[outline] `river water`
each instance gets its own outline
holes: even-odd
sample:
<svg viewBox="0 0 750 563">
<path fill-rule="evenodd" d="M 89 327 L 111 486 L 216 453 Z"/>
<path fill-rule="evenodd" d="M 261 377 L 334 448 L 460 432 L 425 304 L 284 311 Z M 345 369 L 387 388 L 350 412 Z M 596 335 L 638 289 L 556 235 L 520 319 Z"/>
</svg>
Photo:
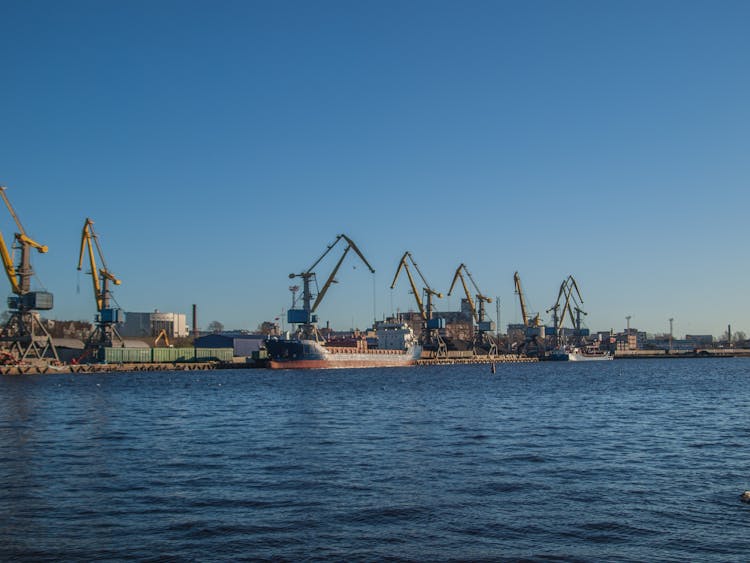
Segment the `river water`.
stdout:
<svg viewBox="0 0 750 563">
<path fill-rule="evenodd" d="M 383 560 L 746 561 L 750 556 L 750 506 L 739 502 L 739 495 L 750 486 L 750 359 L 692 359 L 498 365 L 494 375 L 486 365 L 361 370 L 165 372 L 1 377 L 0 386 L 0 560 L 291 560 Z"/>
</svg>

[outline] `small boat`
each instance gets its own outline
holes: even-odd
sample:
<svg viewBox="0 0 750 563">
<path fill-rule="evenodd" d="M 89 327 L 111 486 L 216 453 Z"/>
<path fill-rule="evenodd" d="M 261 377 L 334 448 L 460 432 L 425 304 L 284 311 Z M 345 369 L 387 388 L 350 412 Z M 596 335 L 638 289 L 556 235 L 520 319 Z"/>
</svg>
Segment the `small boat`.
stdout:
<svg viewBox="0 0 750 563">
<path fill-rule="evenodd" d="M 605 361 L 614 359 L 613 353 L 607 351 L 603 351 L 596 349 L 581 349 L 577 347 L 564 347 L 550 351 L 549 360 L 554 361 Z"/>
</svg>

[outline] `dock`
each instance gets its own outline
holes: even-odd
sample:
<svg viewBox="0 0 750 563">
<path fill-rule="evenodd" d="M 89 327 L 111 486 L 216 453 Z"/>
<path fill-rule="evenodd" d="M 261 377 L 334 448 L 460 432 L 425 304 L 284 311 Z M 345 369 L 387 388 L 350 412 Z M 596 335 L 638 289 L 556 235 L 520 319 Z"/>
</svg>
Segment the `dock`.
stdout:
<svg viewBox="0 0 750 563">
<path fill-rule="evenodd" d="M 220 362 L 187 362 L 185 363 L 148 363 L 92 364 L 64 365 L 59 365 L 39 363 L 0 366 L 0 375 L 21 375 L 86 374 L 118 372 L 155 371 L 205 371 L 220 368 Z"/>
<path fill-rule="evenodd" d="M 523 356 L 512 354 L 506 355 L 488 356 L 453 357 L 441 358 L 423 358 L 416 360 L 416 366 L 451 365 L 491 364 L 512 363 L 530 363 L 539 362 L 538 358 Z"/>
</svg>

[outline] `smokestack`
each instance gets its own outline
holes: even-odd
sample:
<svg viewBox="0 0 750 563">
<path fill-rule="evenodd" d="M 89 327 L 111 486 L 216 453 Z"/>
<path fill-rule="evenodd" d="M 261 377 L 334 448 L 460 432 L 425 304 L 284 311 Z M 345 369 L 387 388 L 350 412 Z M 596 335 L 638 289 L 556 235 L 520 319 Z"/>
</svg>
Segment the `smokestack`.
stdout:
<svg viewBox="0 0 750 563">
<path fill-rule="evenodd" d="M 199 334 L 197 322 L 197 305 L 193 303 L 192 308 L 192 317 L 193 333 L 193 337 L 196 338 L 200 335 Z"/>
</svg>

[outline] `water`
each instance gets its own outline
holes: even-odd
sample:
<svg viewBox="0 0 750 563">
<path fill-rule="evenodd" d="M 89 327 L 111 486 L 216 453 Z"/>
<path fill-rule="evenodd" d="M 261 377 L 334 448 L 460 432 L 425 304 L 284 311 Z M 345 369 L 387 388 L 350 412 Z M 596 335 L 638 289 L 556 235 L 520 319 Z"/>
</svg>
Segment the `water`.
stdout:
<svg viewBox="0 0 750 563">
<path fill-rule="evenodd" d="M 375 370 L 179 372 L 1 377 L 0 386 L 0 560 L 313 560 L 505 560 L 626 561 L 747 560 L 750 552 L 750 507 L 737 499 L 750 485 L 750 385 L 750 359 L 500 364 L 494 376 L 487 365 Z"/>
</svg>

